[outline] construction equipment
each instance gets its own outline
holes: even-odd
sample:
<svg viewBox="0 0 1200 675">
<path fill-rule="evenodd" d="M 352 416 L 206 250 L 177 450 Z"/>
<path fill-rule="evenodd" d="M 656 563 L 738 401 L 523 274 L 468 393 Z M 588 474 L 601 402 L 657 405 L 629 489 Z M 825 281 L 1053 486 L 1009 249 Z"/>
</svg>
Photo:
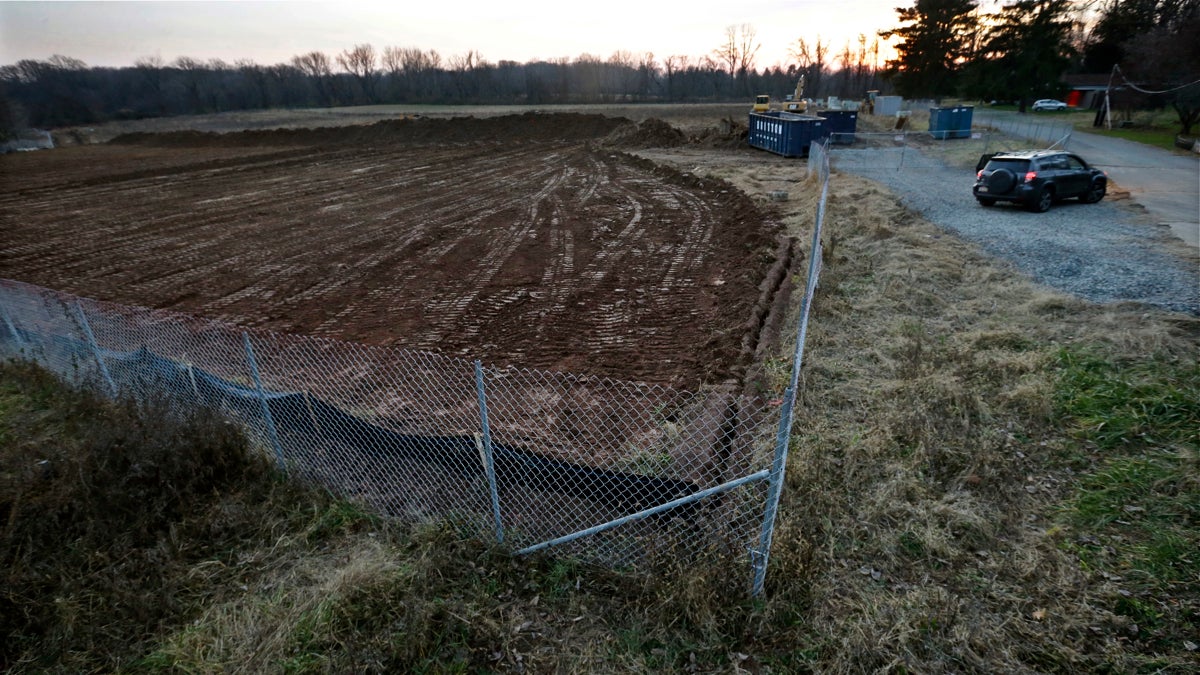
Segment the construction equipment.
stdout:
<svg viewBox="0 0 1200 675">
<path fill-rule="evenodd" d="M 796 86 L 794 94 L 786 96 L 784 107 L 784 111 L 795 113 L 804 113 L 807 109 L 807 102 L 803 98 L 805 82 L 805 76 L 801 75 Z M 770 96 L 766 94 L 756 96 L 753 108 L 753 112 L 760 113 L 769 111 L 771 106 L 770 100 Z"/>
<path fill-rule="evenodd" d="M 793 95 L 789 99 L 785 106 L 785 112 L 802 113 L 807 110 L 807 103 L 803 98 L 805 83 L 805 77 L 802 73 L 800 76 Z"/>
</svg>

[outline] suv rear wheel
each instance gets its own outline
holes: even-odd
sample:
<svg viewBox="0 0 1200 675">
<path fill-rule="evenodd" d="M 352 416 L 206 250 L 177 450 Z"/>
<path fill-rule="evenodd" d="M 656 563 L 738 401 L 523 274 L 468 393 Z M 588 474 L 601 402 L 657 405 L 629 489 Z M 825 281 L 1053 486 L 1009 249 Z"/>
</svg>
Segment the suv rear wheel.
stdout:
<svg viewBox="0 0 1200 675">
<path fill-rule="evenodd" d="M 1039 213 L 1043 213 L 1049 210 L 1053 204 L 1054 196 L 1054 192 L 1052 188 L 1047 187 L 1043 187 L 1032 201 L 1028 204 L 1029 210 Z"/>
<path fill-rule="evenodd" d="M 996 202 L 996 200 L 991 198 L 978 197 L 977 200 L 979 204 L 985 207 L 993 206 Z"/>
</svg>

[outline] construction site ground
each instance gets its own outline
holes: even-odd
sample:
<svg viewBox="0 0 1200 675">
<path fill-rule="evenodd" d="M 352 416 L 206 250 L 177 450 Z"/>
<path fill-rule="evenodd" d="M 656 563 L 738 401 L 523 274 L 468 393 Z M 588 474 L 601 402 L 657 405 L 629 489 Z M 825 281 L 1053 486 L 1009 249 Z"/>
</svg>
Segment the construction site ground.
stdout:
<svg viewBox="0 0 1200 675">
<path fill-rule="evenodd" d="M 286 114 L 275 124 L 235 117 L 205 132 L 144 124 L 60 132 L 55 136 L 70 147 L 0 156 L 0 276 L 106 301 L 178 311 L 242 326 L 477 358 L 489 364 L 562 370 L 690 388 L 738 377 L 762 337 L 762 283 L 780 263 L 781 214 L 760 196 L 776 183 L 796 182 L 803 176 L 803 164 L 738 146 L 735 126 L 718 131 L 722 118 L 741 119 L 744 106 L 696 108 L 664 125 L 647 109 L 614 109 L 604 114 L 495 111 L 493 116 L 409 115 L 386 110 L 300 129 Z M 669 166 L 633 154 L 652 147 L 676 147 L 682 160 Z M 713 171 L 713 156 L 751 172 Z M 753 186 L 755 170 L 770 178 Z"/>
</svg>

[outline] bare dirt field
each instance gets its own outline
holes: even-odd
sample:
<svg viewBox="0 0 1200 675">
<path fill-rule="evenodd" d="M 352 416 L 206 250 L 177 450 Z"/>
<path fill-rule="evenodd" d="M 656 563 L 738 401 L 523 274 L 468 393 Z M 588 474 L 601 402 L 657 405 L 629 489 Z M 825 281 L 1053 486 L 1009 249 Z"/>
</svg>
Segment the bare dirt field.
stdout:
<svg viewBox="0 0 1200 675">
<path fill-rule="evenodd" d="M 487 118 L 405 119 L 334 129 L 285 129 L 218 134 L 192 131 L 117 136 L 112 142 L 0 157 L 0 276 L 108 301 L 180 311 L 245 326 L 480 358 L 487 363 L 564 370 L 687 387 L 728 379 L 746 364 L 745 348 L 759 287 L 774 259 L 780 225 L 771 214 L 729 183 L 654 164 L 597 141 L 621 136 L 645 143 L 629 120 L 597 115 L 527 113 Z"/>
</svg>

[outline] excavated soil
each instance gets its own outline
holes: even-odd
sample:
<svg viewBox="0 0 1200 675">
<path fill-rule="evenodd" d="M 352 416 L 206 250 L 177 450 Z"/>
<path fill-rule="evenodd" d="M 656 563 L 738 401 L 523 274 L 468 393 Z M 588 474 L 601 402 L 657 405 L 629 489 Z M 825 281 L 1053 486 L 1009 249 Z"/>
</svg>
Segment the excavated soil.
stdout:
<svg viewBox="0 0 1200 675">
<path fill-rule="evenodd" d="M 743 193 L 721 180 L 704 179 L 627 155 L 623 148 L 680 143 L 669 127 L 595 115 L 531 113 L 484 119 L 406 119 L 356 127 L 215 134 L 192 132 L 122 136 L 111 143 L 0 156 L 0 276 L 103 300 L 179 311 L 245 326 L 479 358 L 486 363 L 562 370 L 685 387 L 736 378 L 753 352 L 760 287 L 776 256 L 778 224 Z M 602 142 L 618 138 L 620 149 Z"/>
</svg>

